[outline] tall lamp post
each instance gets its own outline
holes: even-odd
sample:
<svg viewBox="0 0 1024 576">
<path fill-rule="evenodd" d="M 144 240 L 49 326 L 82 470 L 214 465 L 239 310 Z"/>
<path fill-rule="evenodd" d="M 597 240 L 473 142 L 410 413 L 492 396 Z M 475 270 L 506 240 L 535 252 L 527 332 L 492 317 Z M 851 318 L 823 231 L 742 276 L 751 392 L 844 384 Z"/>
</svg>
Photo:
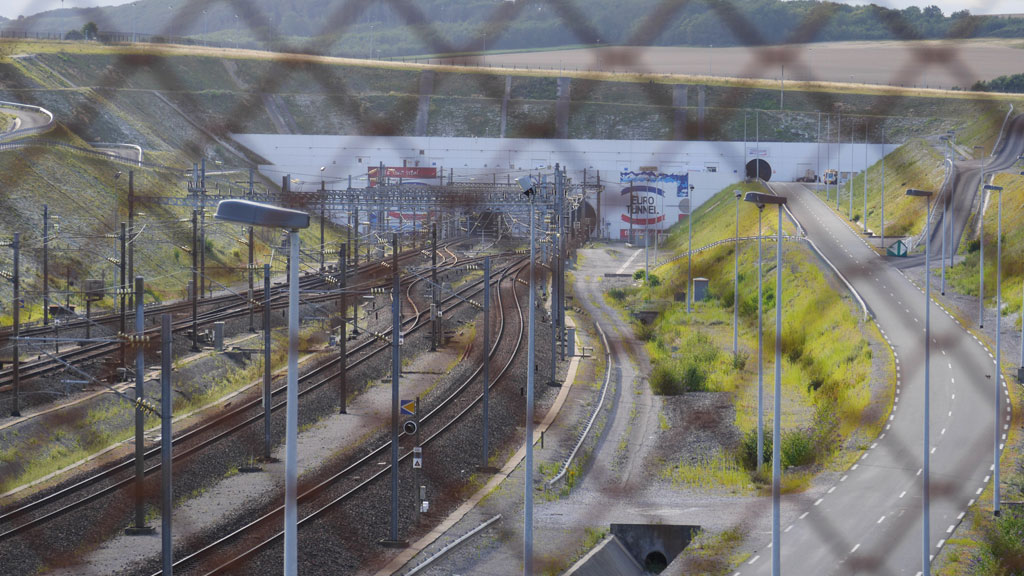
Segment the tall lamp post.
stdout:
<svg viewBox="0 0 1024 576">
<path fill-rule="evenodd" d="M 781 532 L 780 507 L 781 485 L 781 459 L 780 455 L 781 433 L 781 313 L 782 291 L 782 208 L 787 203 L 787 197 L 753 192 L 747 192 L 745 200 L 762 207 L 767 204 L 777 205 L 778 212 L 777 235 L 776 290 L 775 296 L 776 314 L 775 339 L 775 367 L 772 466 L 772 576 L 781 575 L 781 561 L 780 544 Z"/>
<path fill-rule="evenodd" d="M 734 190 L 736 210 L 734 245 L 734 292 L 733 313 L 734 319 L 733 349 L 734 359 L 738 354 L 738 255 L 739 245 L 738 241 L 739 219 L 739 207 L 742 194 L 740 190 Z"/>
<path fill-rule="evenodd" d="M 922 468 L 923 498 L 922 572 L 923 576 L 930 576 L 930 481 L 929 477 L 930 443 L 930 290 L 930 279 L 929 275 L 930 261 L 930 235 L 927 229 L 931 211 L 931 202 L 932 192 L 913 189 L 906 189 L 906 196 L 926 198 L 926 205 L 925 236 L 926 241 L 925 260 L 925 332 L 924 385 L 923 464 Z"/>
<path fill-rule="evenodd" d="M 985 184 L 985 169 L 987 157 L 983 155 L 982 160 L 982 166 L 979 181 L 979 192 L 981 196 L 979 203 L 979 213 L 982 220 L 982 224 L 979 229 L 979 248 L 980 252 L 979 277 L 979 328 L 983 328 L 984 324 L 984 233 L 983 219 L 984 194 L 982 186 Z M 975 152 L 979 150 L 983 153 L 984 147 L 979 145 L 974 147 Z"/>
<path fill-rule="evenodd" d="M 688 283 L 686 296 L 687 306 L 687 314 L 691 313 L 692 291 L 693 286 L 692 271 L 692 230 L 693 194 L 695 187 L 691 185 L 689 186 L 688 209 L 687 219 L 688 223 L 688 272 L 687 277 Z"/>
<path fill-rule="evenodd" d="M 1001 248 L 1002 235 L 1001 231 L 1002 195 L 1003 187 L 994 185 L 985 185 L 984 190 L 997 192 L 997 264 L 996 287 L 996 338 L 994 392 L 995 404 L 993 447 L 993 514 L 998 517 L 1000 513 L 1000 464 L 999 460 L 1000 422 L 1000 415 L 1001 399 L 1000 395 L 1001 371 Z"/>
<path fill-rule="evenodd" d="M 522 192 L 529 200 L 529 219 L 530 241 L 528 339 L 526 417 L 526 434 L 525 443 L 526 455 L 524 493 L 524 576 L 531 576 L 533 572 L 533 461 L 533 437 L 534 433 L 533 418 L 533 408 L 535 369 L 535 277 L 534 269 L 535 253 L 534 203 L 537 191 L 533 182 L 529 175 L 516 180 Z M 485 355 L 489 352 L 485 350 Z"/>
<path fill-rule="evenodd" d="M 217 205 L 216 219 L 253 226 L 269 227 L 287 230 L 289 235 L 290 260 L 289 275 L 289 306 L 288 311 L 289 337 L 286 412 L 286 452 L 284 538 L 284 575 L 297 576 L 297 466 L 298 386 L 299 294 L 299 265 L 300 245 L 299 230 L 308 228 L 311 219 L 307 213 L 244 200 L 223 200 Z"/>
</svg>

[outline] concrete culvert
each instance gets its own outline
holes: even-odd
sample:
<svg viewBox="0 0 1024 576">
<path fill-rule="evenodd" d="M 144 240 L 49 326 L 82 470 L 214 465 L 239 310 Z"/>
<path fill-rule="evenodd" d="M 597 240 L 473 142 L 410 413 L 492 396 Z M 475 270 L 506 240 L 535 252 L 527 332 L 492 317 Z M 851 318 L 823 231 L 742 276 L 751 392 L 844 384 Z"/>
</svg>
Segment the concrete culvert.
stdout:
<svg viewBox="0 0 1024 576">
<path fill-rule="evenodd" d="M 668 563 L 665 555 L 658 551 L 653 551 L 647 555 L 644 561 L 644 569 L 648 572 L 657 574 L 662 572 L 666 568 Z"/>
</svg>

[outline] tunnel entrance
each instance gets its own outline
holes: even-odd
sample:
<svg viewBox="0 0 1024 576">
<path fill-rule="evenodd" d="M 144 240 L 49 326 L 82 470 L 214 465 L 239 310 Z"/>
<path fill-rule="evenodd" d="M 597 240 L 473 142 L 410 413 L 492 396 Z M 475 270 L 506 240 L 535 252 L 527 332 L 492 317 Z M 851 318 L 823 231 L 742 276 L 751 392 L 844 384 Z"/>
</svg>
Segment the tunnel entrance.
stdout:
<svg viewBox="0 0 1024 576">
<path fill-rule="evenodd" d="M 767 161 L 760 159 L 750 160 L 746 165 L 746 178 L 759 178 L 765 181 L 770 181 L 772 173 L 772 169 L 770 165 Z"/>
</svg>

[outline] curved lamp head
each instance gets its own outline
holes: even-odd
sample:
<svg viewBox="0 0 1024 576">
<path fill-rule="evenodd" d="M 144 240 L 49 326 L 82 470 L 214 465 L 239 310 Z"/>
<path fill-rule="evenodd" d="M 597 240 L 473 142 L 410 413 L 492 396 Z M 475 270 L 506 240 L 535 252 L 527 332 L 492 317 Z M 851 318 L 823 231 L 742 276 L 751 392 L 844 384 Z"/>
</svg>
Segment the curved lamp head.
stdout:
<svg viewBox="0 0 1024 576">
<path fill-rule="evenodd" d="M 520 187 L 523 194 L 528 197 L 535 194 L 534 182 L 530 176 L 524 176 L 515 180 Z"/>
<path fill-rule="evenodd" d="M 767 204 L 785 205 L 788 202 L 786 197 L 770 194 L 766 194 L 752 191 L 745 194 L 745 201 L 754 203 L 761 207 Z"/>
<path fill-rule="evenodd" d="M 310 217 L 308 213 L 245 200 L 224 200 L 219 202 L 215 216 L 216 219 L 239 223 L 253 226 L 272 227 L 293 230 L 308 228 L 310 223 Z"/>
</svg>

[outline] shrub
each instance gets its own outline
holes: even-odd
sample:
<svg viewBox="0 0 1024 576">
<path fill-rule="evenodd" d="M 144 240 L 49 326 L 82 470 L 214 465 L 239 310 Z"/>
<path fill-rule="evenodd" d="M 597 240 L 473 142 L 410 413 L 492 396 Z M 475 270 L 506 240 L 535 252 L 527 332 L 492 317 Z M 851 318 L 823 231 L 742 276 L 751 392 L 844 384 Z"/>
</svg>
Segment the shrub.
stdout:
<svg viewBox="0 0 1024 576">
<path fill-rule="evenodd" d="M 756 429 L 750 429 L 744 436 L 739 448 L 739 460 L 744 467 L 749 470 L 755 470 L 757 462 L 757 433 Z M 767 428 L 762 431 L 764 441 L 762 457 L 762 462 L 770 464 L 772 455 L 772 436 L 771 429 Z"/>
<path fill-rule="evenodd" d="M 782 434 L 781 457 L 781 463 L 783 467 L 793 467 L 802 466 L 814 463 L 816 459 L 816 450 L 812 431 L 804 429 L 786 431 Z"/>
<path fill-rule="evenodd" d="M 1019 574 L 1024 567 L 1024 514 L 1012 508 L 998 518 L 986 532 L 987 542 L 993 555 L 1001 566 L 1005 569 L 1006 573 Z"/>
<path fill-rule="evenodd" d="M 855 214 L 853 217 L 853 222 L 859 222 L 861 218 L 860 214 Z"/>
<path fill-rule="evenodd" d="M 683 393 L 681 380 L 677 376 L 669 362 L 657 362 L 652 369 L 649 381 L 653 393 L 657 395 L 662 395 L 669 396 Z"/>
<path fill-rule="evenodd" d="M 742 371 L 745 367 L 746 363 L 749 358 L 748 354 L 741 352 L 737 352 L 739 353 L 733 355 L 732 362 L 732 367 L 737 371 Z"/>
<path fill-rule="evenodd" d="M 618 288 L 613 288 L 608 291 L 609 297 L 618 302 L 620 302 L 624 300 L 626 296 L 625 290 Z"/>
<path fill-rule="evenodd" d="M 633 277 L 634 280 L 643 280 L 645 275 L 645 274 L 644 270 L 638 270 L 634 272 Z"/>
</svg>

